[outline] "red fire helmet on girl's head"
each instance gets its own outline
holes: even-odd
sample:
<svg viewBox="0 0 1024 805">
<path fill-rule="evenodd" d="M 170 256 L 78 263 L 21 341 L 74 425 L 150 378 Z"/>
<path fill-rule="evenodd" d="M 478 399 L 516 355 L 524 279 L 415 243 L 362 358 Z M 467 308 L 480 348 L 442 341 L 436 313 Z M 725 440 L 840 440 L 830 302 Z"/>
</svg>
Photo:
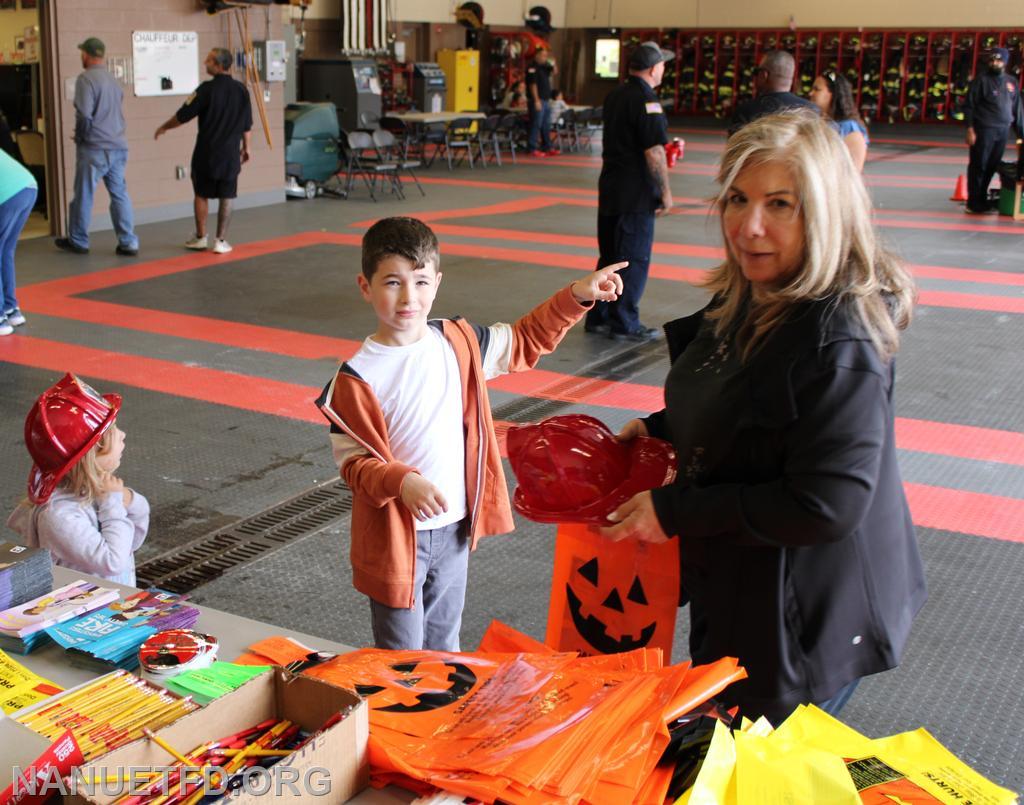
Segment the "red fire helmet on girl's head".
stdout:
<svg viewBox="0 0 1024 805">
<path fill-rule="evenodd" d="M 607 515 L 635 494 L 671 483 L 676 475 L 676 455 L 671 445 L 663 440 L 640 436 L 629 442 L 618 442 L 604 423 L 588 415 L 573 414 L 553 417 L 538 423 L 511 427 L 506 435 L 509 459 L 518 482 L 513 498 L 513 506 L 521 515 L 538 522 L 577 522 L 608 526 Z"/>
<path fill-rule="evenodd" d="M 33 406 L 26 419 L 24 432 L 26 445 L 34 463 L 28 479 L 28 496 L 32 503 L 41 504 L 46 502 L 61 479 L 99 440 L 115 419 L 123 400 L 119 394 L 99 395 L 96 391 L 69 372 L 57 383 L 42 394 Z"/>
</svg>

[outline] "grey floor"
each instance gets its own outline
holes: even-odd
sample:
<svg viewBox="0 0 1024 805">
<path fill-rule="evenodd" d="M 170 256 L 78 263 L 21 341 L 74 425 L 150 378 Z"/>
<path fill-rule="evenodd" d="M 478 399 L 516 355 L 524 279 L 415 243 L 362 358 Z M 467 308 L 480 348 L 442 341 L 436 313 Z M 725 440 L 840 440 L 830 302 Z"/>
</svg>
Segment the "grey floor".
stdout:
<svg viewBox="0 0 1024 805">
<path fill-rule="evenodd" d="M 24 241 L 18 251 L 18 277 L 29 324 L 16 336 L 0 339 L 0 449 L 0 501 L 7 510 L 23 495 L 28 466 L 21 427 L 32 400 L 66 368 L 80 373 L 101 391 L 118 390 L 126 396 L 120 423 L 128 434 L 123 476 L 153 504 L 152 532 L 137 559 L 150 560 L 334 478 L 325 427 L 316 420 L 311 402 L 347 346 L 293 355 L 287 333 L 356 341 L 372 330 L 372 314 L 357 294 L 358 248 L 330 242 L 329 233 L 359 234 L 362 223 L 384 216 L 453 213 L 438 223 L 477 229 L 442 235 L 444 281 L 434 313 L 487 321 L 512 319 L 576 277 L 596 255 L 594 243 L 543 242 L 543 234 L 593 238 L 598 161 L 585 155 L 481 170 L 432 168 L 423 198 L 412 188 L 406 201 L 320 198 L 237 212 L 230 235 L 242 256 L 204 268 L 77 292 L 62 305 L 45 305 L 45 282 L 181 256 L 190 221 L 141 226 L 142 253 L 136 261 L 113 257 L 113 234 L 96 233 L 91 254 L 82 258 L 55 251 L 47 239 Z M 867 172 L 884 236 L 911 264 L 969 270 L 949 275 L 927 270 L 921 274 L 922 303 L 898 361 L 898 414 L 901 418 L 981 428 L 1005 450 L 954 450 L 935 436 L 899 453 L 906 482 L 936 492 L 936 517 L 918 528 L 931 591 L 900 669 L 866 680 L 844 713 L 844 720 L 873 737 L 922 726 L 996 783 L 1024 790 L 1024 744 L 1021 740 L 1024 570 L 1024 448 L 1022 345 L 1024 341 L 1024 226 L 966 217 L 948 197 L 967 160 L 959 130 L 876 129 Z M 345 520 L 341 520 L 198 588 L 193 595 L 201 603 L 358 646 L 370 641 L 366 602 L 351 589 Z M 543 638 L 551 573 L 553 528 L 519 520 L 516 534 L 484 541 L 473 558 L 462 644 L 473 649 L 492 617 Z M 658 222 L 657 243 L 720 246 L 716 222 L 701 212 L 722 138 L 717 131 L 685 129 L 688 154 L 671 179 L 682 213 Z M 658 387 L 668 364 L 647 351 L 588 336 L 578 327 L 539 368 L 564 375 L 598 376 Z M 210 337 L 199 320 L 180 319 L 170 334 L 113 318 L 91 317 L 79 299 L 280 330 L 282 344 L 258 348 Z M 644 319 L 653 326 L 699 308 L 705 293 L 685 282 L 654 277 L 643 300 Z M 616 427 L 644 409 L 570 402 L 557 410 L 590 412 Z M 257 411 L 249 396 L 261 382 L 294 395 L 293 404 Z M 529 419 L 533 410 L 512 393 L 494 390 L 492 405 L 509 420 Z M 293 248 L 245 257 L 243 247 L 299 233 L 319 233 Z M 661 272 L 713 266 L 713 258 L 655 253 Z M 493 214 L 490 205 L 539 198 L 558 201 L 549 207 Z M 675 660 L 685 659 L 685 609 L 677 629 Z M 970 501 L 997 508 L 992 522 L 983 526 Z"/>
</svg>

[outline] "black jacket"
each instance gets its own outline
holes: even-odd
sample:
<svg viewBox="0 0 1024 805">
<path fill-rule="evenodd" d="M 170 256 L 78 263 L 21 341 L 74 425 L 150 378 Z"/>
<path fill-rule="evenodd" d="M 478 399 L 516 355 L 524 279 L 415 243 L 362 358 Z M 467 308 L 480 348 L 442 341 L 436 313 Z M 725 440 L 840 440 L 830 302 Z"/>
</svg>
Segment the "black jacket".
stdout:
<svg viewBox="0 0 1024 805">
<path fill-rule="evenodd" d="M 842 307 L 817 302 L 800 305 L 729 382 L 730 413 L 697 411 L 687 396 L 697 383 L 688 349 L 709 336 L 703 311 L 665 326 L 673 365 L 666 382 L 666 409 L 646 420 L 650 434 L 674 441 L 681 468 L 679 481 L 653 493 L 656 512 L 666 533 L 680 535 L 681 583 L 691 602 L 690 654 L 697 664 L 735 655 L 747 670 L 750 678 L 729 688 L 724 696 L 748 713 L 780 720 L 799 703 L 825 701 L 850 681 L 897 666 L 914 617 L 926 599 L 925 582 L 914 531 L 897 464 L 894 440 L 893 365 L 883 363 L 859 323 Z M 709 431 L 703 422 L 719 422 Z M 706 446 L 694 450 L 695 439 Z"/>
</svg>

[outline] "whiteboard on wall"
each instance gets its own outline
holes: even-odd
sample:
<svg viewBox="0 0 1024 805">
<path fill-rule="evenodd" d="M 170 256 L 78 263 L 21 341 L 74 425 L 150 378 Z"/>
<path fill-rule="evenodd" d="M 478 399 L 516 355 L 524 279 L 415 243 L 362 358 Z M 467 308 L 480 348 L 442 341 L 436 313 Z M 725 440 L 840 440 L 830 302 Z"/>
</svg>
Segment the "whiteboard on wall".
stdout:
<svg viewBox="0 0 1024 805">
<path fill-rule="evenodd" d="M 134 94 L 140 96 L 189 95 L 199 85 L 198 36 L 196 32 L 172 32 L 136 31 L 132 33 L 134 72 Z"/>
</svg>

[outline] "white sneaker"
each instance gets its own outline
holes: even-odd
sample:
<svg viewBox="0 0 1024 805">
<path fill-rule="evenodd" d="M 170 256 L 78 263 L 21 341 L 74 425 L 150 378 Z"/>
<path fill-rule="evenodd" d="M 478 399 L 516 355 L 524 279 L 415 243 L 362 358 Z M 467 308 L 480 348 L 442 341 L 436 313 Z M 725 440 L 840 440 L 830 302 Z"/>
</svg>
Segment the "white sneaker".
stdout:
<svg viewBox="0 0 1024 805">
<path fill-rule="evenodd" d="M 208 240 L 206 235 L 200 237 L 195 235 L 185 243 L 185 248 L 193 250 L 206 250 L 208 247 Z"/>
<path fill-rule="evenodd" d="M 0 336 L 6 336 L 14 333 L 14 328 L 12 324 L 8 321 L 9 320 L 5 318 L 0 320 Z"/>
<path fill-rule="evenodd" d="M 211 251 L 218 254 L 225 254 L 231 252 L 233 248 L 226 240 L 217 238 Z"/>
<path fill-rule="evenodd" d="M 26 320 L 19 308 L 16 307 L 12 310 L 5 311 L 5 316 L 8 324 L 15 326 L 20 326 L 25 324 Z"/>
</svg>

